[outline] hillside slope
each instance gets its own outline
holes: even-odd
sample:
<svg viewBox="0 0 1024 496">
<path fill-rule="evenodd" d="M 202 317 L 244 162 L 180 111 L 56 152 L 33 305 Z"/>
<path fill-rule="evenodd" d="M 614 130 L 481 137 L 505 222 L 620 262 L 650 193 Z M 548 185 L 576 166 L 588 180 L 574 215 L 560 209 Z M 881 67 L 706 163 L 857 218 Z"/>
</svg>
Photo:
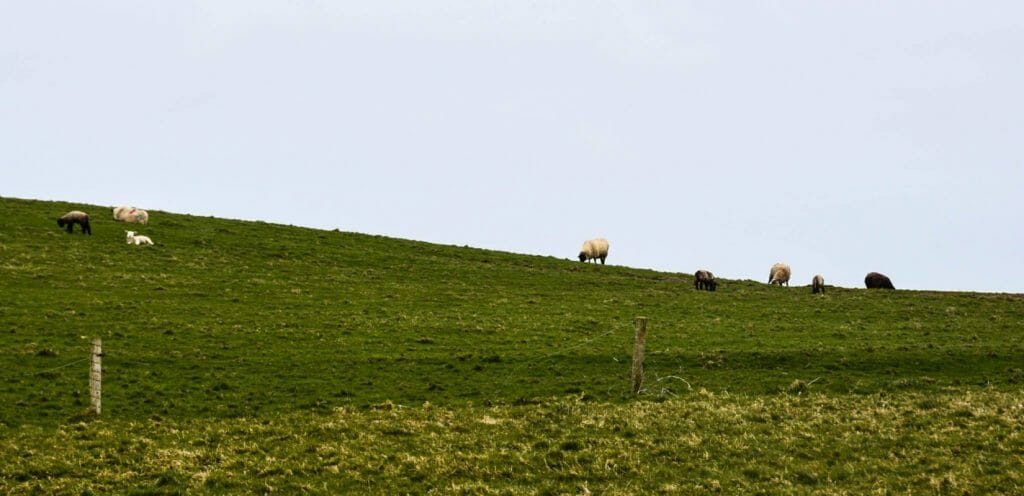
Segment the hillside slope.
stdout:
<svg viewBox="0 0 1024 496">
<path fill-rule="evenodd" d="M 324 411 L 377 404 L 522 404 L 568 393 L 607 402 L 627 401 L 634 316 L 649 317 L 646 398 L 668 398 L 700 390 L 760 395 L 807 388 L 822 392 L 863 394 L 895 390 L 936 391 L 969 384 L 1013 390 L 1022 382 L 1024 299 L 1019 295 L 830 289 L 824 297 L 812 296 L 806 287 L 781 288 L 750 281 L 722 281 L 716 293 L 693 291 L 691 276 L 339 232 L 151 211 L 151 223 L 136 230 L 155 239 L 154 247 L 128 246 L 124 241 L 125 224 L 111 221 L 108 207 L 2 198 L 0 204 L 0 342 L 8 352 L 0 354 L 0 366 L 9 373 L 0 387 L 0 424 L 57 424 L 82 414 L 87 404 L 88 339 L 104 339 L 104 416 L 127 419 L 255 416 L 298 410 Z M 94 235 L 66 234 L 55 225 L 55 218 L 73 208 L 91 213 Z"/>
</svg>

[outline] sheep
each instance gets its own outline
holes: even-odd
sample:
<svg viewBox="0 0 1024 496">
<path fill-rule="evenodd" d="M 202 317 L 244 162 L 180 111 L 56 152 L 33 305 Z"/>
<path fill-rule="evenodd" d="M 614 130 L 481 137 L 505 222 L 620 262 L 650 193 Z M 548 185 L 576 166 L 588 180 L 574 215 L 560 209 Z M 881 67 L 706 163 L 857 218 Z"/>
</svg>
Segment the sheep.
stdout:
<svg viewBox="0 0 1024 496">
<path fill-rule="evenodd" d="M 895 289 L 890 279 L 886 276 L 880 273 L 874 272 L 869 272 L 865 278 L 865 284 L 867 289 Z"/>
<path fill-rule="evenodd" d="M 83 234 L 91 235 L 91 228 L 88 214 L 84 212 L 75 210 L 67 213 L 57 219 L 57 225 L 62 228 L 66 228 L 67 233 L 73 233 L 73 228 L 75 224 L 80 224 Z"/>
<path fill-rule="evenodd" d="M 776 284 L 781 285 L 785 284 L 788 288 L 788 282 L 790 278 L 791 274 L 790 266 L 780 262 L 775 264 L 771 267 L 769 279 L 769 284 Z"/>
<path fill-rule="evenodd" d="M 121 206 L 113 208 L 113 220 L 140 224 L 144 225 L 148 224 L 148 212 L 144 210 L 133 207 L 125 206 Z"/>
<path fill-rule="evenodd" d="M 121 221 L 126 212 L 130 211 L 133 207 L 123 206 L 114 207 L 112 211 L 113 214 L 112 218 L 116 221 Z"/>
<path fill-rule="evenodd" d="M 138 235 L 133 231 L 126 231 L 126 244 L 143 245 L 154 245 L 153 241 L 147 236 L 142 235 Z"/>
<path fill-rule="evenodd" d="M 825 290 L 825 283 L 823 277 L 819 273 L 812 278 L 812 294 L 824 294 Z"/>
<path fill-rule="evenodd" d="M 583 245 L 579 253 L 578 257 L 581 262 L 586 262 L 592 260 L 600 259 L 602 265 L 604 264 L 609 250 L 609 242 L 603 238 L 597 238 L 586 241 Z"/>
<path fill-rule="evenodd" d="M 694 275 L 694 281 L 695 289 L 699 290 L 703 289 L 709 291 L 715 291 L 717 287 L 717 283 L 712 273 L 706 270 L 697 270 Z"/>
</svg>

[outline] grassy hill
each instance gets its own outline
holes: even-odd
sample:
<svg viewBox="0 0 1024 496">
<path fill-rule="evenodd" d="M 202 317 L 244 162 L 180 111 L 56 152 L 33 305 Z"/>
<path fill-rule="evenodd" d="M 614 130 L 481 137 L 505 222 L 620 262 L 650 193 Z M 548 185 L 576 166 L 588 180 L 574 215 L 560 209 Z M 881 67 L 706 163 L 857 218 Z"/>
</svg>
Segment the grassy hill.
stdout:
<svg viewBox="0 0 1024 496">
<path fill-rule="evenodd" d="M 813 296 L 807 287 L 778 288 L 751 281 L 721 281 L 717 293 L 693 291 L 692 276 L 348 233 L 151 211 L 151 224 L 135 229 L 155 240 L 155 247 L 126 246 L 123 231 L 133 227 L 110 220 L 110 207 L 0 198 L 0 367 L 0 492 L 140 493 L 299 491 L 313 492 L 572 493 L 692 493 L 924 491 L 1019 493 L 1023 491 L 1024 303 L 1022 295 L 829 288 L 825 296 Z M 89 340 L 104 339 L 104 413 L 99 419 L 87 414 Z M 645 388 L 637 398 L 628 391 L 634 316 L 649 318 Z M 93 236 L 65 234 L 54 220 L 70 209 L 86 210 L 93 218 Z"/>
</svg>

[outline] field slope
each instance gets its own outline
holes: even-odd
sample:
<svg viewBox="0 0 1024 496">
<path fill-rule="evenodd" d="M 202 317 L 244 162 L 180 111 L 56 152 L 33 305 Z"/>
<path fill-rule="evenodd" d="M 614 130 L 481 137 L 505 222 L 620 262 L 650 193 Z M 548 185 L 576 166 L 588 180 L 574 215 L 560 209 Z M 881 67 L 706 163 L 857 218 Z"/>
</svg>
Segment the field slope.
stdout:
<svg viewBox="0 0 1024 496">
<path fill-rule="evenodd" d="M 151 211 L 151 224 L 137 229 L 157 242 L 152 248 L 125 245 L 123 224 L 111 221 L 109 207 L 0 198 L 0 368 L 0 493 L 141 494 L 286 492 L 498 494 L 779 493 L 1024 493 L 1024 297 L 1016 295 L 830 288 L 825 296 L 812 296 L 806 287 L 779 288 L 752 281 L 722 281 L 716 293 L 693 291 L 691 274 L 666 273 L 373 236 Z M 645 387 L 637 398 L 628 390 L 634 316 L 649 318 Z M 88 341 L 104 340 L 103 415 L 88 414 Z M 55 218 L 71 209 L 87 210 L 93 217 L 93 236 L 68 235 L 56 227 Z"/>
</svg>

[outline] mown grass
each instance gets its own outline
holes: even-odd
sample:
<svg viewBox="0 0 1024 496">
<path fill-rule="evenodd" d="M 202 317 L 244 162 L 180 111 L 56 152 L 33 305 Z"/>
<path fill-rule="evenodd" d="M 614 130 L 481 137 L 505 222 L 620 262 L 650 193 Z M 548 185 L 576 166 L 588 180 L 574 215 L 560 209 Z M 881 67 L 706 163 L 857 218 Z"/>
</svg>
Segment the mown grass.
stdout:
<svg viewBox="0 0 1024 496">
<path fill-rule="evenodd" d="M 807 287 L 778 288 L 752 281 L 723 281 L 716 293 L 694 292 L 689 274 L 665 273 L 331 231 L 156 212 L 140 231 L 157 241 L 154 247 L 128 246 L 106 207 L 0 198 L 0 345 L 4 379 L 0 386 L 0 492 L 250 492 L 273 488 L 322 492 L 560 493 L 599 489 L 602 493 L 671 492 L 960 492 L 1020 493 L 1024 296 L 831 288 L 824 297 L 811 295 Z M 104 339 L 104 413 L 99 420 L 88 415 L 87 344 L 93 336 Z M 628 394 L 633 318 L 640 314 L 649 318 L 645 388 L 637 399 Z M 94 236 L 68 235 L 55 226 L 56 217 L 73 207 L 92 213 Z"/>
</svg>

